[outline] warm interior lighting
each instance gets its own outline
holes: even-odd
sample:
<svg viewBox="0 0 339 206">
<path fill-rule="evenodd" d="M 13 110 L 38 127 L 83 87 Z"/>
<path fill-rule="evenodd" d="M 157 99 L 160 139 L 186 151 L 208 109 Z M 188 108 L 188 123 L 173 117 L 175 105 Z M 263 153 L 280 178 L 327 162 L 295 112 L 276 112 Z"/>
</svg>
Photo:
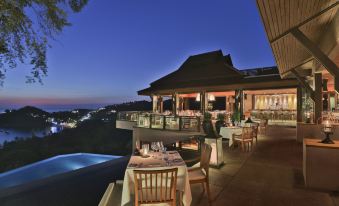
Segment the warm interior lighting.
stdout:
<svg viewBox="0 0 339 206">
<path fill-rule="evenodd" d="M 196 96 L 196 101 L 198 101 L 198 102 L 202 100 L 200 100 L 200 96 L 199 92 Z"/>
<path fill-rule="evenodd" d="M 215 101 L 215 96 L 213 94 L 209 94 L 208 97 L 208 101 Z"/>
</svg>

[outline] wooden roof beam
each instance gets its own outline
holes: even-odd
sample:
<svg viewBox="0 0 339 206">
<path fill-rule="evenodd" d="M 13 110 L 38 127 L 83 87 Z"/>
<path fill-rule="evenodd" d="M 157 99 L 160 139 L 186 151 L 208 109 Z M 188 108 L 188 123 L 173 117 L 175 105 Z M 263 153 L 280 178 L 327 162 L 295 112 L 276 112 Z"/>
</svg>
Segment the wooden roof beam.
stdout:
<svg viewBox="0 0 339 206">
<path fill-rule="evenodd" d="M 339 0 L 338 2 L 334 3 L 330 6 L 317 13 L 305 20 L 301 22 L 295 26 L 284 32 L 279 35 L 271 40 L 270 41 L 271 44 L 275 42 L 289 34 L 292 30 L 297 29 L 309 22 L 325 13 L 331 10 L 336 8 L 339 4 Z"/>
<path fill-rule="evenodd" d="M 305 78 L 301 77 L 298 72 L 294 69 L 291 70 L 291 71 L 299 82 L 310 94 L 311 99 L 314 101 L 315 101 L 315 93 L 313 89 L 311 87 L 306 81 Z"/>
<path fill-rule="evenodd" d="M 324 54 L 318 46 L 314 43 L 302 32 L 297 28 L 294 28 L 291 32 L 291 33 L 294 37 L 319 63 L 323 65 L 326 70 L 334 77 L 334 88 L 338 93 L 339 91 L 339 69 L 335 63 L 325 54 Z"/>
<path fill-rule="evenodd" d="M 299 64 L 291 69 L 289 70 L 297 69 L 314 60 L 314 58 L 310 58 L 304 61 L 300 64 Z M 291 71 L 287 71 L 285 72 L 284 72 L 280 74 L 282 77 L 282 78 L 286 77 L 289 73 L 290 74 Z M 311 68 L 310 69 L 311 71 Z"/>
</svg>

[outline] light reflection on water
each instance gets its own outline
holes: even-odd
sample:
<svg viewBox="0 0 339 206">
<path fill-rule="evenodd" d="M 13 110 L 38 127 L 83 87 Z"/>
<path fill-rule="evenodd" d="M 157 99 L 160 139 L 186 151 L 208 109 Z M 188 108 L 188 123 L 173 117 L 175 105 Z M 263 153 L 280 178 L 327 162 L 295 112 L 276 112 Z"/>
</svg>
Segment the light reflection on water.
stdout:
<svg viewBox="0 0 339 206">
<path fill-rule="evenodd" d="M 3 173 L 0 173 L 0 189 L 25 183 L 35 180 L 44 178 L 58 174 L 63 173 L 93 165 L 101 163 L 107 161 L 119 158 L 121 156 L 104 155 L 84 153 L 77 153 L 75 154 L 61 155 L 37 162 L 26 166 Z"/>
<path fill-rule="evenodd" d="M 52 127 L 48 127 L 41 129 L 22 130 L 9 128 L 0 128 L 0 144 L 4 144 L 2 143 L 6 141 L 12 141 L 16 139 L 14 138 L 29 138 L 33 136 L 33 135 L 37 137 L 43 137 L 49 135 L 51 132 L 54 133 L 62 131 L 58 128 L 54 128 L 52 125 Z"/>
</svg>

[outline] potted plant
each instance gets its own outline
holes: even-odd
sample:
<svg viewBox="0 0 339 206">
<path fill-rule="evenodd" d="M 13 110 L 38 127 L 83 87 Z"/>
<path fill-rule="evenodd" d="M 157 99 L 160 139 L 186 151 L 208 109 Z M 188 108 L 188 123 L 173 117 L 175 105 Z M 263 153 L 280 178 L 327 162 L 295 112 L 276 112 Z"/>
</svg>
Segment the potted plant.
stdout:
<svg viewBox="0 0 339 206">
<path fill-rule="evenodd" d="M 233 113 L 232 116 L 232 124 L 235 125 L 235 121 L 240 122 L 240 113 L 241 112 L 237 111 Z"/>
<path fill-rule="evenodd" d="M 220 132 L 220 128 L 225 126 L 226 125 L 225 120 L 225 114 L 223 113 L 218 113 L 217 118 L 217 120 L 215 124 L 216 130 L 219 135 Z"/>
</svg>

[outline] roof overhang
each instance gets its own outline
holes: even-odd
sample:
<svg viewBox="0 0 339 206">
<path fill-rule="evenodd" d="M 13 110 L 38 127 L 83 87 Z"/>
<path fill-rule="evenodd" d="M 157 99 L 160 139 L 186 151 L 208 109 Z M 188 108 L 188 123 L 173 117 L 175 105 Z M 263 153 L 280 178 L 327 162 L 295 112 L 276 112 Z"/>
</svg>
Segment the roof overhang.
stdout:
<svg viewBox="0 0 339 206">
<path fill-rule="evenodd" d="M 153 88 L 151 87 L 138 91 L 138 95 L 145 95 L 149 96 L 154 95 L 170 95 L 174 93 L 198 93 L 203 91 L 208 92 L 231 91 L 238 89 L 251 90 L 273 89 L 290 88 L 294 88 L 298 87 L 299 83 L 295 78 L 291 79 L 281 79 L 279 75 L 262 75 L 264 76 L 250 77 L 246 77 L 242 79 L 238 79 L 233 81 L 224 81 L 219 84 L 214 84 L 216 83 L 210 84 L 206 83 L 202 86 L 201 84 L 191 85 L 176 85 L 176 87 L 169 87 Z"/>
<path fill-rule="evenodd" d="M 339 53 L 337 48 L 339 44 L 339 14 L 338 10 L 339 4 L 338 0 L 256 0 L 266 32 L 269 41 L 279 70 L 280 75 L 284 78 L 289 77 L 292 70 L 307 70 L 315 67 L 320 70 L 324 69 L 323 64 L 319 64 L 319 59 L 307 48 L 301 43 L 300 39 L 296 38 L 300 32 L 313 43 L 318 47 L 320 51 L 328 57 L 333 62 L 338 66 Z M 336 66 L 332 64 L 332 68 L 339 68 Z"/>
</svg>

